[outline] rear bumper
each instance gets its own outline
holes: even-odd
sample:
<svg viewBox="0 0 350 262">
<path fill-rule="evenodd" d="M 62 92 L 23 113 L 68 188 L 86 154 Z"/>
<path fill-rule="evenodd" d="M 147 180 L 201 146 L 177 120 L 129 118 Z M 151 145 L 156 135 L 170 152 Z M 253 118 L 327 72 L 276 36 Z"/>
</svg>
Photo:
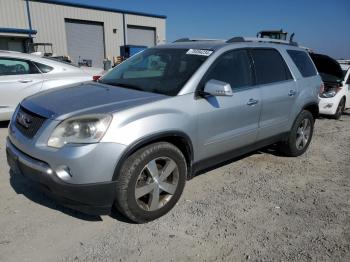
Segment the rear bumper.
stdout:
<svg viewBox="0 0 350 262">
<path fill-rule="evenodd" d="M 10 167 L 15 173 L 20 173 L 32 181 L 37 186 L 46 193 L 55 199 L 63 205 L 76 210 L 89 214 L 97 215 L 108 214 L 110 211 L 114 201 L 115 195 L 115 182 L 109 182 L 89 184 L 72 184 L 62 181 L 48 164 L 42 161 L 32 158 L 19 150 L 7 139 L 6 151 L 7 155 L 7 160 Z"/>
</svg>

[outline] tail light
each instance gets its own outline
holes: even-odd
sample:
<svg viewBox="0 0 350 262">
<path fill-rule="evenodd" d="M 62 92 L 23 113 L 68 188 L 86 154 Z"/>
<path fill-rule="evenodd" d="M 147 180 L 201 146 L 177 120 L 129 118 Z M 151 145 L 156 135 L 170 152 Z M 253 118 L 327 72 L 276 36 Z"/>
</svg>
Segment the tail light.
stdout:
<svg viewBox="0 0 350 262">
<path fill-rule="evenodd" d="M 98 75 L 92 77 L 93 81 L 97 81 L 102 77 Z"/>
</svg>

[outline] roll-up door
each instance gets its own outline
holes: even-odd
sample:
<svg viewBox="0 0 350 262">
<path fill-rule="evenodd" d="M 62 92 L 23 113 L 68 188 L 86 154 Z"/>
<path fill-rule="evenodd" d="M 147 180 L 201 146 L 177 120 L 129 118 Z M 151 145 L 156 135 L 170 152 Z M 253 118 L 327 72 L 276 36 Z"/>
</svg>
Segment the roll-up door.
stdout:
<svg viewBox="0 0 350 262">
<path fill-rule="evenodd" d="M 127 39 L 128 45 L 146 46 L 149 47 L 155 46 L 155 42 L 156 38 L 155 33 L 155 28 L 145 27 L 134 26 L 128 25 L 127 32 Z"/>
<path fill-rule="evenodd" d="M 67 40 L 68 55 L 70 56 L 74 63 L 78 64 L 84 61 L 89 65 L 90 61 L 92 66 L 102 68 L 103 66 L 103 60 L 105 56 L 104 43 L 104 32 L 103 23 L 75 20 L 65 20 L 65 26 L 66 30 Z"/>
</svg>

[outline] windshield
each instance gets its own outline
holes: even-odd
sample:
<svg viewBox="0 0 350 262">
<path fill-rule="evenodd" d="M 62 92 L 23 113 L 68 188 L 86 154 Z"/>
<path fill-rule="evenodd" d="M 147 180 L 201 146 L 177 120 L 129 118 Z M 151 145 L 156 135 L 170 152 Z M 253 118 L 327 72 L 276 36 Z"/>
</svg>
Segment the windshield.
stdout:
<svg viewBox="0 0 350 262">
<path fill-rule="evenodd" d="M 161 49 L 153 48 L 151 49 L 147 49 L 125 61 L 102 77 L 99 81 L 101 83 L 149 92 L 158 93 L 171 96 L 176 96 L 184 85 L 203 63 L 207 58 L 207 56 L 195 54 L 187 49 Z"/>
</svg>

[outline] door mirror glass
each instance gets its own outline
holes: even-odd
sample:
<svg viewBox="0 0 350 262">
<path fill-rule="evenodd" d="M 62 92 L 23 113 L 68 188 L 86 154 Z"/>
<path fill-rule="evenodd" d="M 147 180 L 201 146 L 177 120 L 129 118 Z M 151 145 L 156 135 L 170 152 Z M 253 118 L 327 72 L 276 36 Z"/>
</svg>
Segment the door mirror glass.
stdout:
<svg viewBox="0 0 350 262">
<path fill-rule="evenodd" d="M 232 89 L 229 83 L 224 82 L 213 79 L 211 80 L 209 80 L 205 85 L 204 89 L 204 93 L 209 95 L 216 96 L 232 96 L 233 94 Z"/>
</svg>

